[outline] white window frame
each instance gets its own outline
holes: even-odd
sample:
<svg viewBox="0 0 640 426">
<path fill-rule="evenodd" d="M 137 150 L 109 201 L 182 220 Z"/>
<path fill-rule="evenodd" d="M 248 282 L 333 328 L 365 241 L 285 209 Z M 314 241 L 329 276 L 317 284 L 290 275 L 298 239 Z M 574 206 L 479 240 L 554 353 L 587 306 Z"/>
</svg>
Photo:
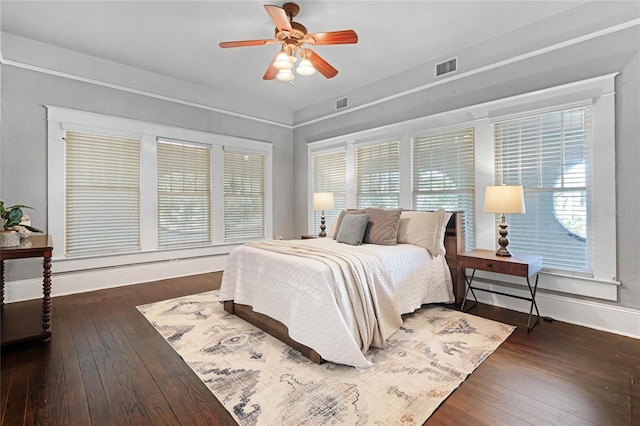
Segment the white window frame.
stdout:
<svg viewBox="0 0 640 426">
<path fill-rule="evenodd" d="M 168 243 L 164 245 L 160 245 L 158 241 L 158 247 L 169 249 L 172 248 L 178 248 L 181 246 L 193 246 L 210 244 L 212 240 L 212 224 L 214 220 L 211 210 L 212 206 L 212 196 L 213 192 L 212 181 L 212 162 L 213 156 L 211 152 L 211 146 L 209 145 L 179 140 L 158 137 L 156 141 L 156 149 L 163 144 L 170 144 L 183 145 L 192 148 L 200 148 L 199 152 L 204 153 L 208 159 L 209 178 L 207 179 L 207 183 L 209 186 L 208 199 L 209 215 L 208 221 L 204 221 L 202 222 L 208 226 L 207 230 L 209 234 L 207 240 L 189 243 L 179 242 Z M 160 196 L 158 189 L 158 173 L 155 173 L 156 179 L 156 198 Z M 160 237 L 160 226 L 156 230 L 156 235 L 159 240 Z M 156 208 L 157 219 L 160 215 L 160 208 Z M 158 165 L 158 160 L 155 164 Z"/>
<path fill-rule="evenodd" d="M 308 169 L 312 178 L 310 181 L 311 186 L 310 193 L 316 193 L 313 177 L 315 176 L 315 160 L 316 156 L 327 155 L 339 153 L 344 153 L 345 157 L 345 165 L 347 161 L 346 147 L 342 146 L 337 148 L 329 149 L 316 153 L 311 153 L 308 157 Z M 312 196 L 311 201 L 310 210 L 312 213 L 310 216 L 310 221 L 308 225 L 309 232 L 312 236 L 320 233 L 320 212 L 313 210 Z M 325 214 L 327 217 L 327 227 L 326 231 L 328 232 L 333 221 L 339 215 L 340 209 L 335 207 L 328 215 L 326 210 Z M 345 176 L 345 206 L 347 205 L 346 202 L 347 193 L 346 182 L 349 179 Z M 345 168 L 345 173 L 346 175 L 346 166 Z"/>
<path fill-rule="evenodd" d="M 353 195 L 355 206 L 355 208 L 358 208 L 358 198 L 357 184 L 358 180 L 357 171 L 357 156 L 356 151 L 359 149 L 396 142 L 398 142 L 399 149 L 402 144 L 399 137 L 385 137 L 385 138 L 363 142 L 357 142 L 353 144 L 350 144 L 353 160 L 351 165 L 353 166 L 353 177 L 354 175 L 353 184 L 354 188 Z M 400 173 L 401 161 L 399 153 L 398 166 L 398 173 Z M 400 204 L 400 195 L 398 192 L 398 208 Z"/>
<path fill-rule="evenodd" d="M 258 149 L 253 149 L 245 147 L 232 146 L 228 144 L 223 148 L 223 152 L 221 158 L 221 169 L 224 169 L 224 151 L 236 153 L 243 153 L 253 155 L 263 155 L 265 163 L 264 202 L 264 216 L 266 221 L 265 226 L 265 238 L 270 239 L 273 237 L 272 217 L 273 205 L 272 176 L 272 150 L 265 151 Z M 221 215 L 220 217 L 224 217 L 224 175 L 220 175 L 220 192 L 221 196 L 218 208 Z M 225 241 L 224 232 L 224 223 L 220 220 L 220 235 L 217 241 L 221 241 L 225 244 L 236 244 L 238 241 L 228 242 Z"/>
<path fill-rule="evenodd" d="M 441 127 L 433 129 L 426 129 L 423 131 L 413 131 L 411 134 L 411 154 L 411 162 L 410 169 L 400 169 L 403 170 L 411 170 L 410 176 L 411 182 L 411 204 L 412 208 L 416 208 L 415 203 L 413 174 L 414 176 L 414 163 L 413 152 L 415 139 L 426 137 L 438 136 L 444 134 L 473 129 L 474 133 L 474 162 L 478 155 L 475 151 L 475 137 L 476 126 L 472 124 L 469 125 L 461 126 L 457 125 L 451 126 Z M 475 234 L 472 239 L 465 235 L 465 248 L 470 251 L 475 245 Z M 467 214 L 465 216 L 465 222 L 469 224 L 469 221 L 477 216 L 477 211 L 475 203 L 471 215 Z M 474 189 L 473 194 L 474 202 L 477 197 L 477 187 L 475 187 L 475 179 L 474 181 Z M 476 171 L 479 165 L 475 164 L 475 169 Z"/>
<path fill-rule="evenodd" d="M 223 151 L 225 146 L 230 149 L 258 153 L 265 156 L 265 239 L 270 239 L 273 233 L 273 198 L 272 143 L 265 142 L 181 128 L 69 109 L 55 106 L 45 105 L 47 109 L 48 133 L 48 233 L 52 236 L 55 246 L 53 257 L 56 273 L 161 261 L 172 261 L 180 259 L 226 254 L 242 242 L 225 243 L 223 239 Z M 64 137 L 67 130 L 71 130 L 141 139 L 141 246 L 139 251 L 116 254 L 97 254 L 69 257 L 65 256 L 65 152 Z M 158 249 L 157 242 L 157 138 L 183 141 L 211 146 L 212 165 L 211 227 L 212 243 L 195 247 L 173 247 Z"/>
<path fill-rule="evenodd" d="M 493 121 L 510 116 L 560 106 L 586 102 L 592 105 L 593 146 L 592 151 L 593 164 L 592 169 L 593 184 L 592 188 L 594 236 L 594 260 L 592 276 L 586 277 L 543 270 L 539 283 L 540 288 L 566 293 L 586 296 L 609 300 L 617 300 L 617 289 L 620 284 L 617 280 L 616 231 L 615 202 L 615 175 L 609 171 L 615 170 L 615 78 L 617 72 L 584 80 L 449 111 L 390 125 L 309 143 L 307 147 L 309 160 L 313 154 L 341 147 L 347 148 L 347 208 L 355 208 L 353 158 L 349 159 L 349 151 L 357 141 L 380 140 L 400 135 L 400 208 L 412 209 L 411 181 L 411 156 L 410 137 L 418 133 L 453 126 L 475 127 L 476 248 L 496 249 L 495 215 L 483 213 L 484 195 L 486 186 L 494 185 L 494 160 Z M 506 282 L 517 285 L 523 285 L 523 281 L 508 276 L 477 271 L 476 278 L 493 283 Z M 308 181 L 309 185 L 308 197 L 309 229 L 312 229 L 312 217 L 313 169 L 309 167 Z"/>
</svg>

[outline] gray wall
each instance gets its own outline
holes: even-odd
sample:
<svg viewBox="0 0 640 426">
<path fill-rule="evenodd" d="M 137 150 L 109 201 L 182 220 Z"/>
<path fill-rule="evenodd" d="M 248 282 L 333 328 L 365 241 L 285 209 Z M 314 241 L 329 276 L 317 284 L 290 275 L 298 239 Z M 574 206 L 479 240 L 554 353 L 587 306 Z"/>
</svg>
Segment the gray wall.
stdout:
<svg viewBox="0 0 640 426">
<path fill-rule="evenodd" d="M 295 227 L 295 235 L 306 233 L 308 215 L 307 206 L 307 143 L 441 112 L 615 72 L 621 73 L 616 77 L 616 158 L 617 234 L 618 278 L 622 283 L 619 292 L 619 305 L 640 309 L 640 175 L 638 169 L 640 158 L 638 138 L 640 134 L 639 111 L 640 76 L 639 63 L 640 35 L 638 26 L 630 28 L 494 69 L 473 75 L 349 113 L 337 116 L 307 125 L 300 125 L 294 129 Z M 461 67 L 486 53 L 495 57 L 492 43 L 483 43 L 459 53 Z M 400 75 L 394 79 L 400 83 L 416 78 L 411 74 L 417 70 L 409 70 L 406 76 Z M 357 100 L 363 92 L 376 90 L 374 86 L 354 92 Z M 309 110 L 306 118 L 321 114 L 317 108 Z M 380 86 L 394 83 L 381 81 Z M 301 112 L 297 118 L 302 120 L 305 115 Z M 507 52 L 512 56 L 517 52 Z"/>
<path fill-rule="evenodd" d="M 274 195 L 273 228 L 275 234 L 292 237 L 293 207 L 292 184 L 293 180 L 292 157 L 292 131 L 288 128 L 245 119 L 136 94 L 6 65 L 1 66 L 1 108 L 2 126 L 0 130 L 1 153 L 0 162 L 0 199 L 12 204 L 21 203 L 35 208 L 29 212 L 33 225 L 47 231 L 47 126 L 45 105 L 51 105 L 208 132 L 269 142 L 273 142 L 273 191 Z M 18 262 L 7 262 L 7 281 L 39 277 L 40 268 L 34 268 L 32 261 L 25 260 Z"/>
</svg>

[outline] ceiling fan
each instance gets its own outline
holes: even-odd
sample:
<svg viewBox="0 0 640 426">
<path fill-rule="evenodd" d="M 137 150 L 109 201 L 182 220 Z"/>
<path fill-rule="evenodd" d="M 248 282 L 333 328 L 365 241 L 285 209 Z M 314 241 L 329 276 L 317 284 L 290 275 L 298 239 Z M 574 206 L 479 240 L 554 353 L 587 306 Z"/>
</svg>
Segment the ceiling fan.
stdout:
<svg viewBox="0 0 640 426">
<path fill-rule="evenodd" d="M 298 15 L 300 8 L 296 3 L 286 3 L 281 7 L 270 5 L 263 5 L 276 26 L 274 39 L 266 39 L 220 42 L 219 47 L 226 48 L 276 44 L 282 45 L 281 50 L 276 55 L 264 74 L 263 79 L 268 80 L 276 79 L 291 82 L 295 79 L 293 72 L 293 64 L 297 61 L 296 54 L 301 60 L 296 70 L 297 74 L 306 75 L 313 74 L 316 70 L 327 78 L 331 78 L 338 74 L 338 71 L 314 51 L 304 46 L 305 44 L 314 45 L 353 44 L 358 43 L 358 36 L 354 30 L 347 30 L 309 34 L 303 25 L 292 20 Z"/>
</svg>

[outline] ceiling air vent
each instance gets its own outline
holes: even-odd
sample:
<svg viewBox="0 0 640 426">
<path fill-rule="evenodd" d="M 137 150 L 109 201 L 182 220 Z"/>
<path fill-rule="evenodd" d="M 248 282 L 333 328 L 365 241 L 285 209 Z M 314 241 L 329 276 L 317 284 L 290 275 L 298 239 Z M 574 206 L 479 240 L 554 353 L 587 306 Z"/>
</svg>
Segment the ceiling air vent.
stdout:
<svg viewBox="0 0 640 426">
<path fill-rule="evenodd" d="M 435 77 L 439 77 L 443 75 L 457 71 L 457 57 L 452 59 L 451 59 L 436 65 L 436 72 Z"/>
<path fill-rule="evenodd" d="M 348 105 L 348 98 L 346 97 L 339 99 L 336 102 L 336 110 L 340 110 L 346 108 Z"/>
</svg>

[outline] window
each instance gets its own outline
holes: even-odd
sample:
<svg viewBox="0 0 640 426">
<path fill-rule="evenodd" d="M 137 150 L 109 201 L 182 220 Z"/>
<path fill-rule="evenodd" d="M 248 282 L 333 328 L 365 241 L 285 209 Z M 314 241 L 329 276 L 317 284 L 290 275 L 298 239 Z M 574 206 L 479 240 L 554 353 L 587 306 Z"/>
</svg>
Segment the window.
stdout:
<svg viewBox="0 0 640 426">
<path fill-rule="evenodd" d="M 374 207 L 399 208 L 399 140 L 364 146 L 355 148 L 356 195 L 358 208 Z"/>
<path fill-rule="evenodd" d="M 418 210 L 433 210 L 442 207 L 450 211 L 465 211 L 466 233 L 465 246 L 469 249 L 475 247 L 475 216 L 474 212 L 475 198 L 474 128 L 469 128 L 424 136 L 414 137 L 412 144 L 412 185 L 413 207 Z"/>
<path fill-rule="evenodd" d="M 79 132 L 68 131 L 65 138 L 65 204 L 66 208 L 64 216 L 65 255 L 78 255 L 99 252 L 114 252 L 139 250 L 140 246 L 140 140 Z"/>
<path fill-rule="evenodd" d="M 616 230 L 615 168 L 615 73 L 584 80 L 414 119 L 310 143 L 307 148 L 311 158 L 346 149 L 346 206 L 351 209 L 368 204 L 394 206 L 385 196 L 407 209 L 432 209 L 444 204 L 448 208 L 466 211 L 466 248 L 495 249 L 497 237 L 497 217 L 477 210 L 483 205 L 486 186 L 499 183 L 522 184 L 525 188 L 526 214 L 508 217 L 510 246 L 511 251 L 539 253 L 544 256 L 544 279 L 540 279 L 540 288 L 561 292 L 616 301 L 619 283 L 616 276 Z M 391 150 L 386 155 L 373 156 L 383 141 L 399 142 L 398 154 Z M 475 277 L 495 283 L 497 276 L 479 271 Z M 309 174 L 309 182 L 317 180 L 318 169 Z M 393 187 L 397 175 L 398 189 L 381 189 Z M 310 202 L 314 186 L 310 186 L 308 207 Z M 514 280 L 511 284 L 520 285 L 522 280 Z M 309 213 L 309 231 L 313 222 Z"/>
<path fill-rule="evenodd" d="M 265 237 L 265 187 L 264 180 L 265 160 L 264 155 L 225 151 L 224 156 L 224 237 L 225 241 L 233 241 L 255 239 L 261 239 Z"/>
<path fill-rule="evenodd" d="M 337 217 L 342 209 L 346 209 L 346 150 L 313 156 L 313 192 L 329 192 L 333 193 L 334 199 L 334 209 L 330 210 L 325 210 L 326 223 L 330 225 Z M 322 211 L 314 211 L 313 220 L 313 224 L 314 234 L 319 234 L 320 230 L 321 215 Z"/>
<path fill-rule="evenodd" d="M 218 263 L 236 245 L 248 240 L 264 238 L 272 233 L 272 143 L 263 142 L 56 107 L 47 106 L 47 174 L 48 194 L 47 231 L 55 242 L 54 259 L 58 273 L 116 266 L 152 265 L 156 268 L 169 270 L 193 267 L 206 269 L 208 259 Z M 189 264 L 172 264 L 181 259 L 189 260 Z"/>
<path fill-rule="evenodd" d="M 588 149 L 591 145 L 591 106 L 584 106 L 557 111 L 553 111 L 496 122 L 494 126 L 496 183 L 523 185 L 525 195 L 526 215 L 508 215 L 510 250 L 541 254 L 545 268 L 586 273 L 591 273 L 592 267 L 591 192 L 591 155 Z"/>
<path fill-rule="evenodd" d="M 158 247 L 167 247 L 173 245 L 207 243 L 211 242 L 211 152 L 210 147 L 164 140 L 158 140 L 157 166 L 158 216 Z"/>
</svg>

